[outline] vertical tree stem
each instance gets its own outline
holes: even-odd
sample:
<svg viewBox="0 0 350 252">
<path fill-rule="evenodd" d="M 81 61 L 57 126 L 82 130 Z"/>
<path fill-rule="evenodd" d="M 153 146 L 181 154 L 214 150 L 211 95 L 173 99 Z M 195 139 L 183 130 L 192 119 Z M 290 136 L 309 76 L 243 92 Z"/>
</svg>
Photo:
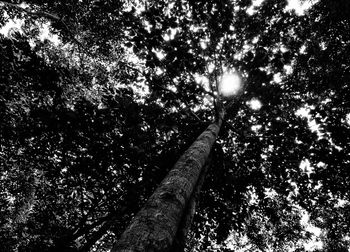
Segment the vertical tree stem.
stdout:
<svg viewBox="0 0 350 252">
<path fill-rule="evenodd" d="M 191 196 L 190 200 L 186 208 L 177 233 L 176 238 L 173 244 L 173 247 L 172 252 L 183 252 L 186 246 L 187 237 L 188 233 L 190 230 L 192 222 L 196 209 L 197 201 L 199 197 L 201 190 L 203 184 L 208 170 L 211 164 L 211 158 L 212 154 L 210 154 L 205 164 L 198 180 L 194 191 Z"/>
<path fill-rule="evenodd" d="M 113 247 L 112 252 L 157 251 L 162 252 L 170 251 L 185 209 L 194 191 L 201 173 L 218 134 L 222 123 L 222 118 L 219 118 L 216 122 L 212 123 L 208 127 L 183 154 L 169 173 L 143 207 L 134 218 L 117 243 Z"/>
</svg>

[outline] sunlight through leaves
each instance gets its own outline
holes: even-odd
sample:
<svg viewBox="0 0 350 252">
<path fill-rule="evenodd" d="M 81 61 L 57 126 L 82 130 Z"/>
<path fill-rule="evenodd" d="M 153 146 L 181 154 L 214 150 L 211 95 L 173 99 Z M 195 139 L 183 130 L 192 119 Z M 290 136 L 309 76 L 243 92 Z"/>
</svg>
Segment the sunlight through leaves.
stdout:
<svg viewBox="0 0 350 252">
<path fill-rule="evenodd" d="M 238 74 L 236 73 L 225 73 L 221 78 L 219 85 L 219 92 L 222 96 L 226 97 L 230 97 L 231 96 L 236 95 L 241 88 L 241 80 Z"/>
</svg>

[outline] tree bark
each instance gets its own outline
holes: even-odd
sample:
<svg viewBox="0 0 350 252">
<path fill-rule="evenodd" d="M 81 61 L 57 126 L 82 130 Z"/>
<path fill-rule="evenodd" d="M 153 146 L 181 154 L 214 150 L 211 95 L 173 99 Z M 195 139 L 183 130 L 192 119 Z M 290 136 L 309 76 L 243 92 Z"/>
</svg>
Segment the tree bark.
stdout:
<svg viewBox="0 0 350 252">
<path fill-rule="evenodd" d="M 185 210 L 194 191 L 203 168 L 208 158 L 209 154 L 219 132 L 222 122 L 222 116 L 214 123 L 210 124 L 206 130 L 201 134 L 179 159 L 172 169 L 143 207 L 134 218 L 131 223 L 113 247 L 111 252 L 144 252 L 142 251 L 163 252 L 170 251 L 176 235 Z"/>
<path fill-rule="evenodd" d="M 188 233 L 191 227 L 192 221 L 196 210 L 197 202 L 199 195 L 201 191 L 201 188 L 204 182 L 206 175 L 211 163 L 211 155 L 213 154 L 210 154 L 203 168 L 199 178 L 196 185 L 195 189 L 191 196 L 187 206 L 184 213 L 178 229 L 176 237 L 173 243 L 173 247 L 171 251 L 172 252 L 182 252 L 185 250 L 187 238 Z"/>
</svg>

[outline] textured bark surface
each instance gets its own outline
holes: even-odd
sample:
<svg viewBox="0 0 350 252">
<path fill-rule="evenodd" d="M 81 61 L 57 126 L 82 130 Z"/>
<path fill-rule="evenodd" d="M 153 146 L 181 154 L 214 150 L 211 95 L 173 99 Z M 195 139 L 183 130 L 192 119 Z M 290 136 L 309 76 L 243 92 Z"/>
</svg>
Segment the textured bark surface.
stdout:
<svg viewBox="0 0 350 252">
<path fill-rule="evenodd" d="M 193 219 L 196 209 L 196 205 L 198 198 L 200 194 L 201 188 L 203 184 L 208 170 L 211 162 L 211 157 L 209 156 L 206 162 L 206 163 L 202 169 L 200 176 L 198 180 L 195 188 L 186 207 L 185 212 L 184 212 L 180 223 L 178 229 L 177 234 L 173 243 L 173 247 L 171 251 L 172 252 L 182 252 L 184 251 L 186 246 L 187 236 L 190 230 Z"/>
<path fill-rule="evenodd" d="M 219 132 L 222 120 L 219 121 L 208 126 L 208 127 L 183 154 L 169 173 L 144 206 L 134 218 L 117 243 L 113 247 L 112 252 L 133 252 L 150 251 L 154 252 L 161 251 L 170 251 L 185 209 L 195 188 L 205 163 L 208 157 L 213 144 Z"/>
</svg>

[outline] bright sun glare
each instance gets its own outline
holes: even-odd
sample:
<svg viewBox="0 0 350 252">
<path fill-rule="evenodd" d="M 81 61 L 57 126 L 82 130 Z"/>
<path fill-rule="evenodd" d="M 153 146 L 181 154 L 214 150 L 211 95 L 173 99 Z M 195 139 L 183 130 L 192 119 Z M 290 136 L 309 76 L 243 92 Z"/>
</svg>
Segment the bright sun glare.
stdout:
<svg viewBox="0 0 350 252">
<path fill-rule="evenodd" d="M 237 94 L 237 93 L 241 87 L 241 82 L 240 78 L 237 74 L 231 73 L 227 73 L 222 76 L 219 87 L 219 93 L 225 97 L 228 97 Z"/>
<path fill-rule="evenodd" d="M 252 99 L 251 100 L 247 102 L 247 104 L 250 108 L 254 110 L 258 110 L 261 109 L 262 105 L 262 104 L 258 99 L 254 98 Z"/>
</svg>

